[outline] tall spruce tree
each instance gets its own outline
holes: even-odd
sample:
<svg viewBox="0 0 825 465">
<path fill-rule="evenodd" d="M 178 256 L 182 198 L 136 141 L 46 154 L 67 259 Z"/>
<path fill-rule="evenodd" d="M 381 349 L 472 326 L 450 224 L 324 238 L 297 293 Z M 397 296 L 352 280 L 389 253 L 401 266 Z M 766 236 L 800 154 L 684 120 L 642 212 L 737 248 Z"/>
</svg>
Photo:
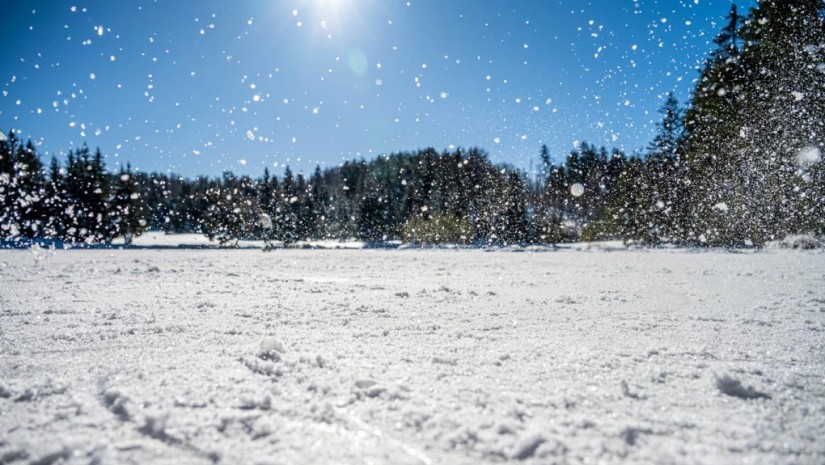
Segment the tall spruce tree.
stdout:
<svg viewBox="0 0 825 465">
<path fill-rule="evenodd" d="M 310 197 L 315 223 L 312 229 L 313 238 L 322 239 L 328 237 L 329 234 L 327 224 L 329 211 L 330 197 L 326 183 L 326 178 L 321 171 L 320 166 L 316 166 L 315 170 L 310 180 Z"/>
<path fill-rule="evenodd" d="M 721 245 L 759 244 L 784 235 L 810 229 L 806 204 L 816 188 L 800 172 L 799 154 L 820 151 L 825 129 L 821 124 L 825 114 L 825 74 L 821 70 L 825 61 L 823 13 L 825 9 L 823 0 L 765 0 L 752 10 L 744 21 L 733 19 L 717 40 L 719 47 L 706 67 L 696 88 L 686 122 L 687 136 L 686 155 L 695 229 L 689 233 L 695 239 Z"/>
<path fill-rule="evenodd" d="M 825 26 L 825 0 L 764 0 L 752 11 L 740 34 L 746 42 L 742 56 L 743 66 L 748 73 L 750 98 L 746 101 L 744 112 L 752 117 L 743 128 L 743 143 L 755 154 L 754 199 L 751 206 L 759 215 L 755 217 L 763 226 L 762 237 L 766 240 L 790 234 L 812 232 L 821 227 L 825 216 L 811 209 L 811 201 L 817 197 L 816 180 L 808 175 L 822 164 L 821 153 L 825 147 Z"/>
<path fill-rule="evenodd" d="M 638 198 L 647 198 L 646 204 L 648 210 L 645 215 L 651 224 L 646 237 L 646 242 L 658 243 L 677 240 L 683 235 L 681 223 L 685 218 L 687 189 L 685 187 L 685 176 L 681 158 L 684 126 L 681 108 L 673 94 L 669 93 L 660 111 L 662 118 L 657 125 L 657 133 L 648 149 L 644 173 L 646 191 L 637 193 Z"/>
</svg>

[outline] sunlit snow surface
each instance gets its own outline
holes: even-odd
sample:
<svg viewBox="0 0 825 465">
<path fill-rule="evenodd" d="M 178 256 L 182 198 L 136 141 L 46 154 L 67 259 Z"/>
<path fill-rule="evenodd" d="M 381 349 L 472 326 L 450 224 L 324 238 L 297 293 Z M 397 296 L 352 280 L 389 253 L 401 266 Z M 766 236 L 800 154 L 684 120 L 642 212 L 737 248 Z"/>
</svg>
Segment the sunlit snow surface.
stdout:
<svg viewBox="0 0 825 465">
<path fill-rule="evenodd" d="M 0 250 L 0 463 L 66 463 L 307 464 L 312 463 L 475 464 L 523 460 L 527 463 L 825 464 L 825 260 L 822 253 L 794 251 L 741 252 L 672 250 L 640 251 L 570 249 L 544 253 L 468 250 L 275 250 Z"/>
</svg>

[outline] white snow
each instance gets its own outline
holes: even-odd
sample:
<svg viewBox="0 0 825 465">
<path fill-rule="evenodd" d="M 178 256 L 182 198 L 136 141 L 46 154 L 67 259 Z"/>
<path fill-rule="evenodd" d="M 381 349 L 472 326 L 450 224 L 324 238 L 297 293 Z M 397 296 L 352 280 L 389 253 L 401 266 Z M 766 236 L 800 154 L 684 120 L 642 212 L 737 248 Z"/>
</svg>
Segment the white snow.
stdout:
<svg viewBox="0 0 825 465">
<path fill-rule="evenodd" d="M 202 464 L 331 463 L 454 464 L 529 463 L 816 464 L 825 462 L 825 271 L 822 251 L 782 250 L 736 253 L 719 250 L 631 250 L 605 245 L 516 253 L 504 250 L 228 250 L 224 249 L 176 250 L 0 250 L 0 462 L 5 464 L 172 463 Z"/>
<path fill-rule="evenodd" d="M 194 248 L 219 247 L 218 241 L 211 241 L 205 236 L 201 234 L 167 234 L 163 232 L 153 231 L 149 231 L 133 239 L 132 245 L 137 247 L 154 248 Z M 263 241 L 255 241 L 239 240 L 236 246 L 235 241 L 231 242 L 232 247 L 261 249 L 264 246 Z M 123 244 L 123 238 L 116 238 L 113 242 L 114 246 Z"/>
<path fill-rule="evenodd" d="M 798 165 L 804 168 L 807 168 L 817 163 L 821 160 L 821 153 L 818 147 L 814 146 L 810 146 L 802 149 L 797 152 L 796 160 Z"/>
<path fill-rule="evenodd" d="M 584 194 L 585 189 L 583 185 L 580 183 L 575 183 L 571 185 L 570 189 L 571 195 L 575 196 L 573 197 L 578 197 Z"/>
<path fill-rule="evenodd" d="M 265 229 L 272 229 L 273 225 L 272 219 L 269 215 L 265 213 L 261 213 L 259 216 L 258 224 Z"/>
</svg>

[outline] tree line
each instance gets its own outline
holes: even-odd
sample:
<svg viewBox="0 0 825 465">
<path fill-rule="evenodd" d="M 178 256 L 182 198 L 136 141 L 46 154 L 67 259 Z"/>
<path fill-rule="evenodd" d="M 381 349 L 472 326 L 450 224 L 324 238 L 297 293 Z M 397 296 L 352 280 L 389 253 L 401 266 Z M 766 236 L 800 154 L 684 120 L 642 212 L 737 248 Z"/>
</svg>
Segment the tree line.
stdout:
<svg viewBox="0 0 825 465">
<path fill-rule="evenodd" d="M 47 170 L 30 140 L 22 145 L 12 130 L 0 143 L 0 238 L 52 238 L 75 242 L 106 242 L 117 236 L 131 236 L 144 231 L 146 225 L 140 188 L 128 167 L 113 174 L 106 170 L 103 156 L 99 149 L 92 154 L 87 146 L 69 152 L 63 166 L 53 157 Z"/>
<path fill-rule="evenodd" d="M 821 0 L 764 0 L 743 17 L 733 5 L 713 51 L 702 68 L 690 101 L 684 109 L 670 93 L 664 102 L 656 136 L 643 153 L 631 155 L 585 143 L 575 148 L 560 163 L 542 146 L 538 173 L 528 173 L 505 164 L 494 164 L 481 148 L 438 151 L 432 148 L 389 154 L 370 160 L 354 160 L 307 175 L 286 169 L 280 177 L 266 170 L 258 179 L 226 172 L 221 178 L 198 177 L 192 180 L 171 174 L 134 172 L 127 166 L 113 173 L 106 170 L 103 155 L 84 146 L 69 152 L 63 164 L 54 157 L 47 169 L 32 143 L 19 141 L 13 131 L 0 144 L 0 237 L 50 237 L 64 240 L 106 242 L 117 236 L 131 237 L 149 229 L 173 232 L 199 232 L 223 243 L 249 238 L 291 242 L 310 239 L 358 239 L 366 241 L 448 242 L 478 244 L 523 244 L 618 238 L 648 245 L 664 244 L 751 246 L 799 232 L 825 236 L 825 167 L 821 156 L 825 139 L 825 5 Z"/>
</svg>

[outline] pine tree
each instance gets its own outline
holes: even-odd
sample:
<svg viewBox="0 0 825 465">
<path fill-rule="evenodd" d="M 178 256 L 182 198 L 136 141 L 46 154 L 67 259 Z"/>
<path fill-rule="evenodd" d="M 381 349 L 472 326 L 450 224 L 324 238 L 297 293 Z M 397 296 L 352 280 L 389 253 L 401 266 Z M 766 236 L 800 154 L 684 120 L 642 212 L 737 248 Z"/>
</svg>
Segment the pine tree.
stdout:
<svg viewBox="0 0 825 465">
<path fill-rule="evenodd" d="M 752 117 L 743 129 L 742 144 L 758 154 L 749 166 L 755 173 L 750 177 L 756 186 L 750 208 L 758 212 L 756 219 L 763 227 L 754 234 L 761 240 L 779 238 L 788 234 L 811 232 L 810 218 L 822 218 L 823 215 L 809 215 L 808 207 L 817 190 L 808 172 L 821 162 L 825 128 L 822 123 L 825 118 L 825 14 L 825 2 L 821 0 L 766 0 L 753 10 L 742 31 L 742 37 L 747 41 L 742 56 L 743 65 L 750 73 L 749 97 L 744 111 Z M 819 162 L 802 162 L 805 153 L 820 153 Z"/>
<path fill-rule="evenodd" d="M 647 190 L 634 193 L 635 201 L 640 203 L 646 210 L 640 213 L 650 225 L 643 241 L 649 244 L 659 244 L 665 241 L 680 240 L 683 235 L 687 197 L 688 192 L 685 186 L 685 175 L 681 158 L 681 152 L 683 140 L 683 125 L 682 112 L 675 97 L 669 93 L 660 111 L 662 119 L 657 125 L 658 132 L 649 147 L 644 168 L 643 181 L 635 183 L 635 188 L 642 188 Z"/>
<path fill-rule="evenodd" d="M 106 241 L 111 240 L 112 234 L 108 217 L 109 213 L 109 201 L 111 193 L 109 175 L 106 171 L 102 153 L 97 149 L 92 157 L 88 148 L 85 144 L 75 153 L 70 152 L 67 161 L 67 172 L 64 182 L 67 207 L 66 235 L 69 240 L 85 242 Z"/>
<path fill-rule="evenodd" d="M 821 124 L 825 102 L 825 73 L 821 72 L 825 58 L 824 4 L 822 0 L 765 0 L 752 10 L 745 21 L 740 22 L 733 13 L 730 24 L 718 37 L 718 48 L 703 72 L 686 119 L 687 138 L 686 154 L 694 230 L 686 234 L 691 238 L 722 245 L 756 244 L 809 228 L 805 206 L 815 189 L 806 179 L 797 161 L 799 154 L 807 150 L 819 150 L 825 131 Z"/>
<path fill-rule="evenodd" d="M 728 23 L 716 37 L 714 40 L 718 47 L 714 52 L 714 56 L 722 60 L 726 60 L 738 56 L 739 52 L 739 30 L 743 23 L 743 19 L 739 14 L 736 4 L 732 2 L 730 12 L 727 17 Z"/>
<path fill-rule="evenodd" d="M 48 180 L 45 187 L 45 196 L 44 201 L 46 213 L 46 236 L 57 239 L 64 239 L 67 226 L 66 215 L 66 211 L 67 203 L 65 197 L 65 188 L 64 183 L 65 171 L 60 165 L 56 157 L 52 157 L 49 167 L 49 173 Z"/>
<path fill-rule="evenodd" d="M 310 180 L 310 198 L 315 222 L 312 232 L 313 237 L 319 239 L 326 238 L 328 234 L 327 219 L 330 201 L 330 196 L 327 189 L 325 177 L 322 173 L 320 166 L 316 166 L 315 170 Z"/>
<path fill-rule="evenodd" d="M 498 217 L 503 221 L 499 236 L 504 243 L 509 244 L 516 244 L 523 243 L 528 240 L 527 207 L 527 198 L 525 182 L 527 177 L 524 173 L 519 173 L 514 169 L 510 169 L 503 180 L 504 188 L 504 202 L 503 210 Z"/>
<path fill-rule="evenodd" d="M 540 186 L 546 186 L 548 177 L 550 174 L 550 170 L 553 165 L 549 151 L 547 145 L 542 144 L 540 152 L 541 165 L 540 172 Z"/>
<path fill-rule="evenodd" d="M 298 240 L 299 226 L 299 220 L 298 213 L 300 208 L 297 185 L 291 170 L 287 165 L 281 184 L 281 197 L 277 211 L 277 219 L 276 221 L 281 240 L 286 244 L 294 242 Z"/>
<path fill-rule="evenodd" d="M 648 157 L 658 161 L 667 160 L 676 160 L 679 155 L 679 151 L 684 129 L 682 112 L 677 100 L 671 91 L 667 96 L 666 100 L 659 112 L 662 116 L 662 120 L 657 125 L 657 133 L 649 148 Z"/>
<path fill-rule="evenodd" d="M 258 191 L 257 200 L 260 231 L 258 236 L 265 241 L 266 247 L 270 247 L 271 242 L 276 237 L 275 222 L 277 205 L 278 191 L 278 186 L 277 177 L 272 177 L 268 168 L 265 168 L 263 177 L 257 184 Z"/>
<path fill-rule="evenodd" d="M 656 232 L 654 219 L 652 213 L 655 203 L 651 194 L 650 178 L 648 174 L 647 162 L 639 157 L 631 157 L 624 165 L 623 170 L 616 180 L 616 194 L 606 214 L 611 217 L 612 231 L 617 234 L 628 244 L 637 243 L 648 245 L 656 245 L 660 239 L 660 235 Z"/>
<path fill-rule="evenodd" d="M 257 206 L 252 203 L 255 191 L 253 184 L 247 177 L 237 178 L 230 172 L 225 172 L 221 181 L 214 181 L 206 191 L 207 206 L 201 226 L 203 233 L 211 240 L 217 240 L 222 246 L 232 242 L 236 243 L 240 239 L 251 237 L 253 229 L 258 222 Z"/>
<path fill-rule="evenodd" d="M 41 237 L 45 231 L 46 213 L 44 202 L 46 180 L 42 165 L 33 143 L 29 140 L 26 144 L 19 143 L 14 133 L 10 132 L 9 136 L 0 142 L 0 204 L 4 209 L 0 213 L 0 237 Z"/>
<path fill-rule="evenodd" d="M 146 222 L 144 215 L 144 208 L 139 187 L 132 172 L 131 167 L 127 164 L 126 168 L 121 167 L 119 175 L 114 179 L 113 188 L 113 194 L 109 216 L 111 223 L 110 228 L 114 237 L 123 237 L 127 245 L 131 244 L 133 237 L 138 236 L 145 230 Z"/>
<path fill-rule="evenodd" d="M 377 193 L 373 192 L 368 192 L 360 203 L 358 221 L 357 219 L 358 234 L 358 238 L 365 241 L 374 242 L 380 241 L 386 239 L 389 221 L 388 212 L 384 198 Z"/>
<path fill-rule="evenodd" d="M 7 137 L 0 137 L 0 238 L 5 237 L 15 237 L 19 235 L 19 224 L 16 206 L 18 195 L 16 183 L 15 156 L 18 144 L 14 131 L 10 131 Z"/>
</svg>

